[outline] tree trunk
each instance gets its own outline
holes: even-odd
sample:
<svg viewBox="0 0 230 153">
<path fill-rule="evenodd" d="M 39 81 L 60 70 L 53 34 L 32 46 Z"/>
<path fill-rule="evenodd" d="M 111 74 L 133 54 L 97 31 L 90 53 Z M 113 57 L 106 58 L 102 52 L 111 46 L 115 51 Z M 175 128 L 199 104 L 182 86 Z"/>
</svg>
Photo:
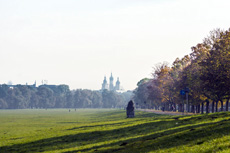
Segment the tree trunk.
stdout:
<svg viewBox="0 0 230 153">
<path fill-rule="evenodd" d="M 216 103 L 216 112 L 218 112 L 218 100 Z"/>
<path fill-rule="evenodd" d="M 191 112 L 194 113 L 195 113 L 195 107 L 196 106 L 192 105 L 192 109 Z"/>
<path fill-rule="evenodd" d="M 201 114 L 204 114 L 204 103 L 202 101 L 201 110 Z"/>
<path fill-rule="evenodd" d="M 212 113 L 214 113 L 214 111 L 215 101 L 213 101 L 212 104 Z"/>
<path fill-rule="evenodd" d="M 198 113 L 200 113 L 200 103 L 198 106 Z"/>
<path fill-rule="evenodd" d="M 177 110 L 177 106 L 174 102 L 174 112 L 178 111 Z"/>
<path fill-rule="evenodd" d="M 226 111 L 228 111 L 229 105 L 229 98 L 226 103 Z"/>
<path fill-rule="evenodd" d="M 182 104 L 182 112 L 184 112 L 184 104 Z"/>
<path fill-rule="evenodd" d="M 206 113 L 209 113 L 209 101 L 207 101 L 206 104 Z"/>
<path fill-rule="evenodd" d="M 223 100 L 221 100 L 221 112 L 223 112 Z"/>
<path fill-rule="evenodd" d="M 188 102 L 188 112 L 190 112 L 190 104 Z"/>
</svg>

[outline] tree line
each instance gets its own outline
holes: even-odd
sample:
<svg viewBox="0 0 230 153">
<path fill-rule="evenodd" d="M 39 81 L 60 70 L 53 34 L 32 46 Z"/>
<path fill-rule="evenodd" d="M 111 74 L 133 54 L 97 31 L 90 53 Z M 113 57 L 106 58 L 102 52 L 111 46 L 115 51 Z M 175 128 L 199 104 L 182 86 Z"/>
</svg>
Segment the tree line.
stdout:
<svg viewBox="0 0 230 153">
<path fill-rule="evenodd" d="M 68 85 L 42 85 L 36 88 L 30 86 L 24 85 L 18 85 L 11 87 L 3 83 L 0 87 L 0 109 L 14 109 L 37 108 L 117 108 L 121 108 L 125 107 L 126 103 L 130 98 L 132 92 L 119 93 L 112 91 L 105 90 L 101 91 L 95 91 L 84 89 L 70 90 Z"/>
<path fill-rule="evenodd" d="M 177 111 L 182 112 L 186 111 L 196 113 L 206 113 L 222 111 L 228 111 L 230 95 L 230 30 L 224 30 L 216 29 L 211 31 L 208 37 L 204 38 L 203 42 L 191 47 L 192 52 L 180 59 L 177 57 L 170 67 L 166 62 L 155 65 L 153 69 L 152 78 L 145 78 L 139 81 L 134 92 L 134 100 L 137 107 L 148 108 L 163 109 L 169 111 Z M 182 93 L 188 89 L 189 89 L 188 96 L 188 104 L 186 107 L 186 94 Z"/>
</svg>

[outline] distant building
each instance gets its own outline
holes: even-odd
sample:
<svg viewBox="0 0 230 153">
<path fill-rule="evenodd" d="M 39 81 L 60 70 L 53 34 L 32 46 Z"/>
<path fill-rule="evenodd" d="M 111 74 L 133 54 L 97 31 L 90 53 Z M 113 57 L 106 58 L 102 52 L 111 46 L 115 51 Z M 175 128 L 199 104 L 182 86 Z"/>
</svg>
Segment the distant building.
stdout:
<svg viewBox="0 0 230 153">
<path fill-rule="evenodd" d="M 105 76 L 103 81 L 102 88 L 100 89 L 105 90 L 105 89 L 109 90 L 108 85 L 106 78 L 106 76 Z"/>
<path fill-rule="evenodd" d="M 111 74 L 111 75 L 109 79 L 109 84 L 107 83 L 106 76 L 105 76 L 103 81 L 101 90 L 105 90 L 106 89 L 110 91 L 117 91 L 121 90 L 120 81 L 119 82 L 119 77 L 118 77 L 115 85 L 115 87 L 113 82 L 114 80 L 112 73 Z"/>
<path fill-rule="evenodd" d="M 109 89 L 110 91 L 114 90 L 113 80 L 114 80 L 111 72 L 110 80 Z"/>
<path fill-rule="evenodd" d="M 39 86 L 40 87 L 44 87 L 51 88 L 52 89 L 57 87 L 59 85 L 52 85 L 44 84 Z"/>
<path fill-rule="evenodd" d="M 115 86 L 115 90 L 121 90 L 119 78 L 118 76 L 117 81 Z"/>
<path fill-rule="evenodd" d="M 17 85 L 7 84 L 8 87 L 14 88 L 14 87 L 22 85 L 22 86 L 26 86 L 34 88 L 36 88 L 36 80 L 35 83 L 32 85 L 28 85 L 26 82 L 26 85 L 18 84 Z"/>
</svg>

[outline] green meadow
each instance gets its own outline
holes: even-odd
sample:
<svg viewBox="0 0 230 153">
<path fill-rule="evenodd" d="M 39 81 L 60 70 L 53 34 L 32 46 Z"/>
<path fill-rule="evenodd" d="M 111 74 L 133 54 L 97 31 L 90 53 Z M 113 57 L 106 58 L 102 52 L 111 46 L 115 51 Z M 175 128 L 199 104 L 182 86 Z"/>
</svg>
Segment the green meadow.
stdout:
<svg viewBox="0 0 230 153">
<path fill-rule="evenodd" d="M 0 110 L 0 153 L 33 153 L 42 152 L 51 153 L 60 152 L 64 153 L 87 152 L 97 152 L 104 153 L 117 152 L 130 153 L 149 152 L 188 153 L 192 152 L 203 153 L 219 152 L 230 153 L 230 112 L 225 112 L 209 114 L 188 116 L 179 116 L 159 115 L 140 111 L 136 111 L 136 117 L 127 119 L 126 114 L 124 110 L 108 109 L 79 109 L 70 111 L 67 109 L 49 109 L 47 110 Z"/>
</svg>

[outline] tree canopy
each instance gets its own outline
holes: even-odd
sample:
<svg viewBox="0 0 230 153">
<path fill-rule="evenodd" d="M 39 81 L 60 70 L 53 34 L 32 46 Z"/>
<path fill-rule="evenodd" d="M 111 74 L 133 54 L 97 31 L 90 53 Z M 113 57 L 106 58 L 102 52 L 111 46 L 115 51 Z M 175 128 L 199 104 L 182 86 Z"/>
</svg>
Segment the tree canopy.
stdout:
<svg viewBox="0 0 230 153">
<path fill-rule="evenodd" d="M 155 106 L 158 110 L 160 107 L 169 110 L 176 110 L 183 111 L 185 95 L 181 95 L 180 91 L 186 88 L 190 89 L 189 90 L 188 98 L 189 100 L 189 107 L 191 112 L 199 112 L 201 105 L 206 104 L 207 112 L 208 114 L 209 110 L 209 102 L 212 101 L 213 103 L 212 107 L 213 107 L 212 111 L 214 112 L 214 102 L 218 108 L 221 101 L 221 110 L 223 110 L 223 104 L 226 103 L 226 110 L 228 110 L 228 104 L 230 96 L 229 92 L 230 86 L 230 30 L 224 30 L 216 29 L 211 31 L 209 36 L 205 38 L 203 42 L 191 47 L 192 53 L 188 55 L 185 55 L 182 59 L 176 58 L 171 67 L 167 63 L 158 64 L 155 66 L 152 74 L 152 78 L 148 79 L 141 80 L 135 92 L 134 100 L 144 107 L 151 106 Z M 146 105 L 147 100 L 150 104 Z M 218 110 L 216 107 L 216 112 Z"/>
<path fill-rule="evenodd" d="M 105 90 L 101 91 L 84 90 L 80 89 L 74 90 L 70 90 L 68 85 L 56 85 L 58 86 L 52 85 L 53 86 L 46 85 L 42 85 L 37 88 L 35 88 L 25 85 L 18 85 L 14 87 L 10 87 L 4 84 L 0 86 L 0 108 L 5 109 L 13 109 L 36 108 L 109 108 L 116 107 L 123 108 L 126 104 L 130 98 L 132 92 L 119 93 L 112 91 Z"/>
</svg>

